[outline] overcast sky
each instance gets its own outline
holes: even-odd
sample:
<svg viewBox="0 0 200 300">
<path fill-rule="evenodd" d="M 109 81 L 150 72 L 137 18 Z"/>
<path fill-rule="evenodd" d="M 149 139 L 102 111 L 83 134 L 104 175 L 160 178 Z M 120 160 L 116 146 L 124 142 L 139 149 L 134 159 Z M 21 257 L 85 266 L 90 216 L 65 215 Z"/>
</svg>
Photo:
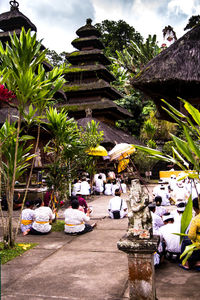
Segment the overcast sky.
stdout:
<svg viewBox="0 0 200 300">
<path fill-rule="evenodd" d="M 77 29 L 85 24 L 87 18 L 93 19 L 93 25 L 106 19 L 117 21 L 121 19 L 125 21 L 132 26 L 145 38 L 150 34 L 156 34 L 161 44 L 162 42 L 162 30 L 165 26 L 170 25 L 174 28 L 178 38 L 182 36 L 185 32 L 183 30 L 187 23 L 189 18 L 193 15 L 200 15 L 200 0 L 114 0 L 18 0 L 19 4 L 19 10 L 28 17 L 37 28 L 37 35 L 38 39 L 43 39 L 43 44 L 50 49 L 59 53 L 63 51 L 69 52 L 75 50 L 71 45 L 71 41 L 77 37 L 75 33 Z M 0 0 L 0 14 L 10 10 L 9 0 Z"/>
</svg>

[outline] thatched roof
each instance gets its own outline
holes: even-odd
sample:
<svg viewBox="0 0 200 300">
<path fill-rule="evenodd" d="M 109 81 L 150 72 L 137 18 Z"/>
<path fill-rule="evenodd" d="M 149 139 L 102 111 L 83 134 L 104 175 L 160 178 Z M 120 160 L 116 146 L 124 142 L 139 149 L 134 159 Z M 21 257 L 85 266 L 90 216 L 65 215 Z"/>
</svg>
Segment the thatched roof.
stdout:
<svg viewBox="0 0 200 300">
<path fill-rule="evenodd" d="M 191 30 L 154 58 L 143 68 L 141 72 L 136 75 L 132 82 L 133 87 L 137 88 L 153 99 L 157 105 L 158 109 L 162 116 L 166 116 L 161 108 L 161 103 L 160 99 L 163 98 L 176 107 L 180 109 L 180 103 L 177 97 L 183 98 L 194 104 L 200 104 L 200 25 L 198 25 Z"/>
<path fill-rule="evenodd" d="M 0 14 L 0 29 L 2 29 L 4 31 L 11 31 L 16 29 L 20 29 L 24 26 L 25 30 L 31 29 L 33 31 L 37 31 L 37 29 L 35 25 L 23 14 L 17 9 L 19 8 L 14 8 L 16 9 L 11 9 L 10 11 Z"/>
<path fill-rule="evenodd" d="M 102 143 L 103 144 L 110 144 L 114 145 L 117 143 L 125 143 L 136 144 L 138 145 L 142 143 L 134 137 L 123 131 L 118 129 L 117 128 L 106 124 L 102 122 L 95 118 L 91 117 L 87 117 L 77 120 L 78 125 L 83 127 L 84 128 L 86 127 L 87 123 L 92 121 L 93 120 L 97 123 L 99 123 L 99 131 L 103 131 L 104 133 L 104 139 Z"/>
<path fill-rule="evenodd" d="M 122 93 L 121 93 L 117 90 L 115 88 L 111 87 L 109 83 L 101 79 L 97 80 L 99 81 L 87 82 L 89 83 L 74 84 L 70 84 L 66 83 L 63 87 L 63 91 L 65 92 L 68 97 L 75 95 L 82 95 L 80 96 L 89 95 L 101 95 L 102 97 L 106 97 L 113 100 L 119 99 L 123 97 Z"/>
</svg>

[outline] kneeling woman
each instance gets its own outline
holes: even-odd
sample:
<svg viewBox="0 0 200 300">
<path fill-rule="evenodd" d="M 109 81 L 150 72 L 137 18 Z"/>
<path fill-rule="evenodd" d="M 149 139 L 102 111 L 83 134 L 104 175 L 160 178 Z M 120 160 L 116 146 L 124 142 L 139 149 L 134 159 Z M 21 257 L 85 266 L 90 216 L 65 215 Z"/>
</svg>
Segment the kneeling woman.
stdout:
<svg viewBox="0 0 200 300">
<path fill-rule="evenodd" d="M 23 235 L 27 235 L 29 233 L 35 235 L 41 235 L 48 234 L 51 230 L 51 226 L 50 224 L 55 217 L 55 215 L 49 207 L 44 206 L 44 202 L 40 199 L 37 199 L 35 204 L 37 208 L 34 211 L 34 215 L 33 217 L 34 221 L 31 228 L 24 232 Z"/>
<path fill-rule="evenodd" d="M 94 229 L 92 228 L 96 226 L 96 223 L 95 223 L 91 225 L 84 222 L 88 222 L 90 219 L 89 215 L 90 213 L 90 209 L 88 209 L 86 214 L 78 209 L 79 208 L 79 204 L 78 200 L 73 200 L 71 203 L 71 208 L 66 209 L 65 212 L 65 228 L 64 230 L 66 234 L 84 234 L 84 233 L 92 231 Z"/>
</svg>

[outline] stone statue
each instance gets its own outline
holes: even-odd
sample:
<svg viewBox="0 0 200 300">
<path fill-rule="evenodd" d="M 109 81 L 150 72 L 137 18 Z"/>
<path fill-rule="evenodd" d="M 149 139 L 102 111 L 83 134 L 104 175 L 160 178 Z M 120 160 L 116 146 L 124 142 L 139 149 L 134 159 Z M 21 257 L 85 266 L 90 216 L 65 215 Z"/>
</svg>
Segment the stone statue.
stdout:
<svg viewBox="0 0 200 300">
<path fill-rule="evenodd" d="M 36 155 L 34 165 L 34 167 L 42 167 L 41 155 L 39 147 L 38 146 L 36 153 L 35 152 Z"/>
<path fill-rule="evenodd" d="M 148 206 L 149 202 L 149 198 L 148 194 L 144 192 L 144 187 L 140 185 L 139 180 L 140 179 L 135 179 L 131 181 L 131 186 L 129 198 L 127 201 L 128 210 L 129 226 L 127 235 L 130 237 L 136 237 L 142 239 L 147 239 L 151 237 L 152 235 L 152 221 L 150 212 Z"/>
</svg>

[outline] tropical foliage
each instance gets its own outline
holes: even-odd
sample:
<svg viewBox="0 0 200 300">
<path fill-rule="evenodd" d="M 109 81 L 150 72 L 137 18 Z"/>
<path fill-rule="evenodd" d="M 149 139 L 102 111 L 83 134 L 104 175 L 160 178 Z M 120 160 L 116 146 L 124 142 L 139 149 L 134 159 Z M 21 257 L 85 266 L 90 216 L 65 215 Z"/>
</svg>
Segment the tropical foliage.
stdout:
<svg viewBox="0 0 200 300">
<path fill-rule="evenodd" d="M 162 160 L 173 164 L 178 166 L 185 171 L 185 176 L 191 179 L 195 186 L 196 181 L 199 181 L 200 169 L 200 151 L 199 147 L 200 131 L 200 113 L 198 109 L 197 109 L 188 102 L 182 99 L 179 99 L 183 102 L 186 112 L 185 114 L 179 111 L 163 100 L 165 107 L 163 107 L 182 129 L 183 135 L 182 133 L 183 138 L 178 137 L 172 134 L 171 135 L 175 146 L 172 146 L 172 155 L 166 154 L 162 152 L 155 149 L 138 146 L 135 147 L 147 153 L 151 157 L 158 160 Z M 181 236 L 184 236 L 187 228 L 191 220 L 192 216 L 192 201 L 190 197 L 183 215 L 181 223 Z M 200 243 L 197 241 L 192 241 L 192 244 L 186 247 L 185 251 L 182 253 L 181 258 L 183 258 L 183 265 L 193 253 L 193 251 L 200 250 Z M 200 208 L 200 197 L 199 200 L 198 198 Z"/>
<path fill-rule="evenodd" d="M 82 169 L 89 170 L 91 175 L 90 166 L 94 164 L 94 160 L 86 154 L 86 150 L 99 144 L 102 140 L 103 133 L 98 131 L 98 125 L 93 121 L 89 122 L 85 128 L 78 128 L 77 123 L 73 118 L 69 119 L 64 109 L 58 112 L 56 108 L 49 108 L 46 113 L 48 122 L 45 125 L 51 136 L 50 140 L 46 146 L 44 151 L 49 155 L 50 164 L 47 173 L 47 182 L 49 187 L 53 187 L 53 193 L 57 196 L 58 206 L 61 201 L 66 200 L 68 194 L 70 194 L 70 185 L 73 179 L 77 177 L 78 172 Z"/>
<path fill-rule="evenodd" d="M 5 129 L 8 131 L 8 135 L 13 137 L 10 140 L 11 153 L 5 153 L 9 152 L 2 147 L 2 152 L 1 156 L 5 159 L 1 165 L 2 173 L 7 180 L 3 180 L 6 182 L 6 196 L 8 204 L 8 218 L 4 224 L 7 224 L 4 231 L 4 243 L 6 247 L 14 246 L 14 243 L 20 220 L 18 220 L 18 225 L 14 236 L 12 220 L 14 187 L 17 176 L 25 170 L 28 165 L 27 159 L 33 158 L 30 175 L 31 176 L 34 160 L 33 156 L 29 157 L 30 146 L 25 151 L 24 142 L 31 138 L 21 136 L 21 126 L 22 116 L 24 117 L 28 106 L 29 121 L 34 118 L 33 113 L 37 109 L 37 113 L 40 117 L 37 119 L 38 125 L 38 133 L 33 153 L 37 151 L 39 140 L 41 116 L 46 106 L 52 99 L 56 91 L 61 88 L 64 82 L 63 75 L 63 69 L 56 67 L 46 74 L 43 64 L 47 50 L 41 50 L 41 42 L 36 41 L 36 34 L 31 34 L 30 30 L 26 33 L 23 27 L 19 38 L 15 32 L 10 37 L 10 42 L 5 48 L 0 41 L 0 84 L 3 84 L 10 92 L 10 96 L 15 95 L 15 99 L 12 99 L 12 103 L 7 103 L 17 109 L 17 121 L 16 132 L 13 127 L 9 125 L 9 117 L 2 130 Z M 25 199 L 31 177 L 29 177 L 27 188 L 24 199 Z M 1 143 L 6 144 L 2 139 Z M 4 166 L 8 167 L 3 170 Z"/>
</svg>

